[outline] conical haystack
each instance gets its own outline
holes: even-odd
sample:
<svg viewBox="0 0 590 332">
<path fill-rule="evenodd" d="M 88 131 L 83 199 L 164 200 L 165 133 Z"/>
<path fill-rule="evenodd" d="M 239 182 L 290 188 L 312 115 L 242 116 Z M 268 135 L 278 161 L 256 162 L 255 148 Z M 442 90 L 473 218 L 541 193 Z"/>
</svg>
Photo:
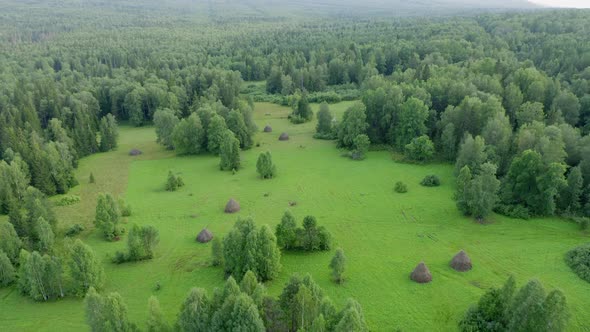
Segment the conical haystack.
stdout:
<svg viewBox="0 0 590 332">
<path fill-rule="evenodd" d="M 450 263 L 450 266 L 454 269 L 458 271 L 463 272 L 468 271 L 472 269 L 472 263 L 470 259 L 464 250 L 462 250 L 454 256 Z"/>
<path fill-rule="evenodd" d="M 234 213 L 240 211 L 240 206 L 238 202 L 235 199 L 231 198 L 226 205 L 225 209 L 225 213 Z"/>
<path fill-rule="evenodd" d="M 197 241 L 201 243 L 206 243 L 212 240 L 213 236 L 213 234 L 206 228 L 205 228 L 197 235 L 196 240 Z"/>
<path fill-rule="evenodd" d="M 270 125 L 266 125 L 263 130 L 265 133 L 269 133 L 272 132 L 272 127 Z"/>
<path fill-rule="evenodd" d="M 432 276 L 429 270 L 426 265 L 422 262 L 417 265 L 417 266 L 411 274 L 410 277 L 413 281 L 420 283 L 428 283 L 432 281 Z"/>
<path fill-rule="evenodd" d="M 280 135 L 279 140 L 281 141 L 285 141 L 289 140 L 289 135 L 286 133 L 284 132 Z"/>
</svg>

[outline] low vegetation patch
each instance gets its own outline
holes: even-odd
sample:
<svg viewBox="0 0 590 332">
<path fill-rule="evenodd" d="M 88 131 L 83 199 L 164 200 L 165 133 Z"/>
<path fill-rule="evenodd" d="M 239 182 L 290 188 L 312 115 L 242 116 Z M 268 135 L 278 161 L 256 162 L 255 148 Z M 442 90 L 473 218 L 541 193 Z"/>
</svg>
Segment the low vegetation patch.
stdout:
<svg viewBox="0 0 590 332">
<path fill-rule="evenodd" d="M 396 182 L 396 183 L 394 187 L 394 191 L 398 193 L 407 193 L 408 189 L 406 184 L 400 181 Z"/>
<path fill-rule="evenodd" d="M 569 251 L 565 256 L 565 260 L 568 266 L 581 278 L 590 283 L 590 243 L 577 247 Z"/>
<path fill-rule="evenodd" d="M 440 186 L 440 180 L 438 176 L 434 175 L 428 175 L 419 183 L 423 186 L 428 187 L 435 187 Z"/>
<path fill-rule="evenodd" d="M 81 201 L 81 199 L 79 196 L 75 195 L 65 195 L 61 197 L 55 202 L 55 205 L 60 206 L 67 206 L 75 204 Z"/>
</svg>

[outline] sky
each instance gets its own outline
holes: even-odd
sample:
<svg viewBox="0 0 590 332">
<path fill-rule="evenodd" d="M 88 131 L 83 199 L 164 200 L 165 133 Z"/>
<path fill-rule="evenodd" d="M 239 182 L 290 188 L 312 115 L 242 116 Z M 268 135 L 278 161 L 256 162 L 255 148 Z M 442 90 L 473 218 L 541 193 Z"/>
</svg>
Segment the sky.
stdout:
<svg viewBox="0 0 590 332">
<path fill-rule="evenodd" d="M 555 7 L 559 7 L 582 8 L 590 8 L 590 0 L 528 0 L 531 2 L 542 5 L 546 6 Z"/>
</svg>

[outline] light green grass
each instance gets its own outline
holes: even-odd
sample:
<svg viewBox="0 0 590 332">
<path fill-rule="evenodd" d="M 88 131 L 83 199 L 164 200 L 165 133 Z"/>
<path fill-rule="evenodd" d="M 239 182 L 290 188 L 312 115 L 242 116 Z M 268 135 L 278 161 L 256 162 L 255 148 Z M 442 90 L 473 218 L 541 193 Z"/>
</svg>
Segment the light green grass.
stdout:
<svg viewBox="0 0 590 332">
<path fill-rule="evenodd" d="M 513 220 L 493 215 L 491 224 L 481 225 L 459 214 L 452 199 L 453 189 L 452 166 L 439 164 L 422 166 L 395 163 L 388 152 L 370 152 L 366 161 L 357 162 L 341 157 L 333 142 L 312 140 L 315 123 L 294 126 L 287 121 L 288 108 L 262 103 L 256 106 L 256 121 L 261 130 L 267 123 L 273 127 L 273 133 L 258 133 L 254 140 L 262 145 L 242 153 L 243 167 L 236 175 L 218 170 L 218 158 L 211 156 L 177 157 L 155 144 L 154 128 L 122 128 L 121 147 L 115 152 L 95 155 L 82 161 L 77 174 L 82 184 L 71 192 L 82 197 L 82 203 L 57 209 L 62 227 L 81 221 L 91 228 L 96 194 L 103 190 L 125 195 L 135 211 L 127 222 L 154 225 L 159 229 L 161 241 L 154 260 L 134 264 L 114 265 L 109 263 L 107 256 L 124 247 L 124 241 L 110 244 L 88 230 L 83 237 L 103 259 L 108 278 L 105 291 L 117 291 L 126 299 L 132 320 L 143 326 L 146 314 L 147 299 L 152 294 L 157 295 L 167 318 L 172 322 L 186 294 L 191 287 L 203 287 L 210 291 L 224 282 L 222 269 L 208 266 L 210 246 L 196 243 L 195 236 L 207 225 L 216 236 L 223 236 L 232 226 L 238 216 L 253 216 L 258 224 L 277 225 L 285 209 L 291 209 L 299 222 L 306 215 L 315 215 L 333 234 L 335 247 L 342 247 L 348 259 L 347 281 L 339 286 L 330 281 L 328 265 L 333 253 L 287 253 L 282 256 L 283 269 L 278 279 L 267 284 L 270 293 L 277 295 L 293 272 L 309 272 L 331 298 L 340 306 L 349 297 L 355 297 L 361 304 L 372 331 L 453 331 L 465 310 L 489 287 L 501 285 L 510 274 L 514 274 L 519 285 L 531 278 L 539 278 L 547 289 L 560 288 L 565 292 L 571 312 L 570 331 L 588 331 L 590 296 L 588 284 L 577 277 L 563 262 L 564 252 L 588 240 L 575 225 L 557 219 Z M 9 289 L 0 291 L 0 330 L 80 330 L 85 328 L 82 301 L 69 299 L 48 304 L 35 303 Z M 260 181 L 254 169 L 258 153 L 270 150 L 279 173 L 276 179 Z M 459 249 L 465 249 L 473 260 L 474 269 L 466 273 L 454 272 L 447 263 Z M 408 275 L 419 261 L 425 261 L 433 275 L 433 282 L 425 285 L 414 284 Z M 182 174 L 186 186 L 176 192 L 166 192 L 163 187 L 169 169 Z M 426 188 L 419 185 L 420 180 L 427 174 L 437 174 L 442 181 L 442 187 Z M 237 215 L 223 214 L 224 205 L 232 196 L 240 202 L 242 209 Z M 393 191 L 394 182 L 402 180 L 409 186 L 409 193 L 399 195 Z M 134 147 L 144 150 L 144 155 L 138 158 L 127 157 L 128 150 Z M 339 118 L 350 102 L 330 106 Z M 285 130 L 292 139 L 279 143 L 278 137 Z M 91 186 L 87 180 L 91 170 L 98 182 Z M 162 290 L 154 291 L 155 282 L 161 282 Z M 296 201 L 297 205 L 290 208 L 289 201 Z"/>
</svg>

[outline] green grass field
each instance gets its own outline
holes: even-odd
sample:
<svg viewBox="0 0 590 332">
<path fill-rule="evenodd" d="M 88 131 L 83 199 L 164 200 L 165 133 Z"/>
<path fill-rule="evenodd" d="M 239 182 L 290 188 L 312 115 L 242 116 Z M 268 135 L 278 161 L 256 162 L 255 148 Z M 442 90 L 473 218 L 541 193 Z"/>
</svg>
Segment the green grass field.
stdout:
<svg viewBox="0 0 590 332">
<path fill-rule="evenodd" d="M 77 175 L 81 184 L 71 191 L 83 200 L 74 206 L 56 208 L 62 230 L 73 223 L 83 223 L 90 229 L 81 236 L 103 258 L 107 279 L 104 292 L 117 291 L 125 298 L 132 321 L 143 327 L 147 312 L 147 298 L 156 294 L 169 321 L 173 322 L 185 295 L 192 286 L 210 290 L 223 284 L 223 270 L 209 266 L 210 245 L 197 244 L 196 234 L 206 225 L 217 236 L 223 236 L 232 226 L 238 216 L 253 216 L 258 224 L 276 225 L 286 209 L 291 209 L 299 221 L 310 213 L 333 234 L 335 247 L 342 247 L 348 258 L 347 280 L 342 286 L 331 283 L 328 266 L 333 252 L 306 254 L 283 253 L 281 277 L 267 284 L 270 293 L 277 295 L 293 272 L 310 273 L 332 299 L 341 306 L 348 297 L 355 297 L 361 304 L 372 331 L 453 331 L 468 306 L 476 301 L 487 288 L 501 285 L 510 274 L 514 274 L 520 286 L 531 278 L 539 278 L 547 289 L 560 288 L 566 294 L 571 315 L 569 327 L 570 331 L 590 331 L 590 294 L 588 284 L 576 276 L 564 263 L 563 256 L 567 250 L 589 240 L 576 225 L 556 219 L 514 220 L 493 215 L 489 224 L 482 225 L 460 215 L 454 204 L 452 166 L 444 164 L 418 165 L 395 163 L 388 152 L 370 152 L 366 161 L 357 162 L 342 157 L 334 142 L 313 140 L 315 123 L 294 126 L 287 121 L 288 108 L 262 103 L 256 106 L 256 120 L 260 129 L 270 123 L 274 133 L 260 133 L 254 138 L 261 146 L 242 153 L 243 169 L 234 175 L 218 170 L 218 158 L 213 156 L 179 157 L 157 145 L 153 128 L 122 128 L 119 151 L 95 155 L 81 160 Z M 91 230 L 97 193 L 103 191 L 125 196 L 132 205 L 134 215 L 125 222 L 154 225 L 160 231 L 160 242 L 154 260 L 114 266 L 108 256 L 125 246 L 125 240 L 110 244 Z M 36 303 L 22 295 L 14 288 L 0 290 L 0 331 L 79 331 L 85 329 L 83 300 L 70 298 L 52 303 Z M 278 178 L 263 181 L 256 177 L 255 165 L 259 152 L 270 150 L 278 170 Z M 465 249 L 473 260 L 474 269 L 466 273 L 454 272 L 447 263 L 459 249 Z M 419 261 L 425 261 L 433 275 L 433 283 L 422 285 L 410 282 L 409 274 Z M 186 186 L 176 192 L 165 192 L 164 186 L 169 169 L 182 174 Z M 440 175 L 442 187 L 426 188 L 418 184 L 428 174 Z M 234 197 L 243 208 L 237 215 L 224 214 L 223 209 L 228 199 Z M 409 186 L 409 193 L 399 195 L 393 191 L 394 182 L 402 180 Z M 331 107 L 339 117 L 351 103 L 340 103 Z M 126 154 L 133 147 L 145 152 L 141 157 L 130 157 Z M 277 139 L 282 131 L 290 133 L 291 141 L 281 142 Z M 90 171 L 96 176 L 96 184 L 87 184 Z M 155 291 L 157 281 L 162 285 L 162 290 Z M 290 208 L 289 201 L 296 201 L 297 205 Z"/>
</svg>

